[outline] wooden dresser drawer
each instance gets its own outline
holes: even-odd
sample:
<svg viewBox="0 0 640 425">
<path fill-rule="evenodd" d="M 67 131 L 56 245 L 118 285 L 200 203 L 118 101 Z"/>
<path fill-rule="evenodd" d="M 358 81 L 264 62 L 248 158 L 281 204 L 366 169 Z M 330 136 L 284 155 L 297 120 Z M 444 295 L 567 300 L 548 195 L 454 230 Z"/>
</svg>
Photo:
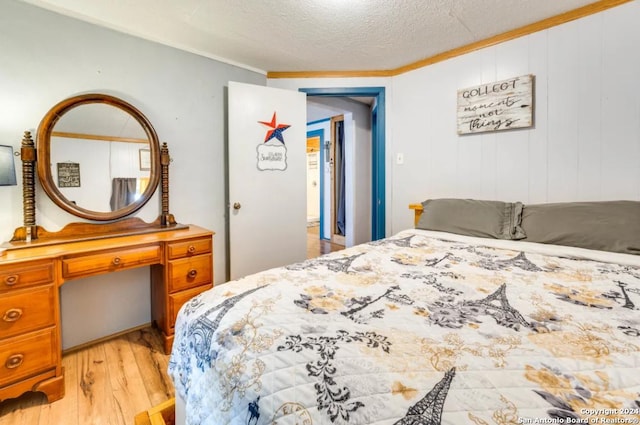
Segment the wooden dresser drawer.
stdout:
<svg viewBox="0 0 640 425">
<path fill-rule="evenodd" d="M 0 292 L 14 289 L 18 289 L 36 285 L 52 283 L 54 280 L 54 264 L 52 261 L 44 262 L 24 263 L 17 265 L 0 266 Z"/>
<path fill-rule="evenodd" d="M 17 291 L 0 296 L 0 338 L 3 338 L 38 329 L 55 324 L 55 289 L 54 285 L 50 285 L 29 290 Z"/>
<path fill-rule="evenodd" d="M 170 328 L 174 328 L 177 315 L 181 306 L 198 294 L 213 287 L 212 283 L 202 286 L 179 292 L 169 295 L 169 324 Z"/>
<path fill-rule="evenodd" d="M 56 354 L 59 349 L 55 342 L 55 327 L 51 327 L 40 331 L 33 332 L 28 334 L 7 339 L 0 342 L 0 387 L 13 382 L 45 370 L 56 366 Z"/>
<path fill-rule="evenodd" d="M 170 261 L 168 265 L 168 276 L 169 280 L 168 285 L 170 293 L 190 288 L 212 282 L 213 270 L 211 254 L 196 256 Z"/>
<path fill-rule="evenodd" d="M 173 259 L 210 253 L 212 250 L 212 238 L 208 237 L 206 238 L 202 238 L 168 244 L 168 255 L 169 261 Z"/>
<path fill-rule="evenodd" d="M 161 253 L 159 245 L 151 245 L 137 248 L 107 251 L 101 252 L 95 254 L 82 256 L 64 258 L 62 261 L 62 272 L 63 278 L 67 279 L 117 271 L 147 265 L 159 263 L 161 260 Z"/>
</svg>

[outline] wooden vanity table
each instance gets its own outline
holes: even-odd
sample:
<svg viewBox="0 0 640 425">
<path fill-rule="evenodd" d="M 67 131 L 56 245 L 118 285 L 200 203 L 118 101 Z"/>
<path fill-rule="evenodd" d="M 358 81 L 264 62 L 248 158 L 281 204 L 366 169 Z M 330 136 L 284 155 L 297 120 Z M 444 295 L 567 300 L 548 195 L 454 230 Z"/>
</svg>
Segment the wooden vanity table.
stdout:
<svg viewBox="0 0 640 425">
<path fill-rule="evenodd" d="M 55 105 L 40 122 L 37 135 L 37 150 L 29 132 L 25 132 L 21 147 L 24 225 L 16 229 L 10 242 L 0 245 L 7 249 L 0 254 L 0 401 L 19 396 L 26 391 L 42 391 L 51 402 L 64 397 L 64 373 L 61 360 L 60 286 L 70 280 L 141 267 L 150 268 L 151 302 L 151 318 L 162 334 L 165 352 L 169 353 L 172 346 L 176 316 L 181 306 L 191 298 L 213 286 L 213 232 L 194 225 L 179 225 L 169 211 L 169 165 L 171 161 L 166 143 L 161 146 L 152 125 L 141 112 L 123 100 L 105 94 L 85 94 L 66 99 Z M 89 221 L 67 224 L 58 232 L 49 232 L 35 223 L 35 187 L 36 165 L 41 186 L 52 201 L 64 211 Z M 159 186 L 160 190 L 160 212 L 155 222 L 147 223 L 132 215 L 149 201 Z M 97 181 L 94 177 L 104 177 L 104 181 Z"/>
<path fill-rule="evenodd" d="M 162 333 L 165 352 L 169 353 L 172 345 L 175 319 L 179 309 L 190 298 L 213 286 L 213 261 L 212 233 L 195 225 L 175 230 L 164 230 L 135 235 L 113 236 L 89 240 L 49 240 L 45 243 L 6 251 L 0 258 L 0 344 L 0 400 L 16 397 L 27 391 L 43 391 L 50 402 L 64 397 L 64 380 L 61 362 L 61 341 L 59 287 L 69 280 L 145 266 L 150 266 L 152 320 Z"/>
</svg>

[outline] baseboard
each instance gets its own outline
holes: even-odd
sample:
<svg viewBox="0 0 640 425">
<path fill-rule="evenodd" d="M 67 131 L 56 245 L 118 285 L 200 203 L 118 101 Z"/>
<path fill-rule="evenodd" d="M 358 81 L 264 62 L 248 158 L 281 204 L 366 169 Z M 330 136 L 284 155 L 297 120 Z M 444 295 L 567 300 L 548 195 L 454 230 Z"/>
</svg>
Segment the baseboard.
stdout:
<svg viewBox="0 0 640 425">
<path fill-rule="evenodd" d="M 97 339 L 78 345 L 62 350 L 62 356 L 72 353 L 89 347 L 99 343 L 125 335 L 129 333 L 141 330 L 152 326 L 152 323 L 147 323 L 138 326 Z"/>
</svg>

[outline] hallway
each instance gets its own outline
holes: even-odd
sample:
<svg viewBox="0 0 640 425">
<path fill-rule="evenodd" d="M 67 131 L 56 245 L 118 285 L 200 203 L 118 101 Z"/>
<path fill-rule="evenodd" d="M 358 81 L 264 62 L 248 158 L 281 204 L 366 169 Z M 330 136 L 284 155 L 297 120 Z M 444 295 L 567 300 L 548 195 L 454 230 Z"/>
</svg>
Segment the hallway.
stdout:
<svg viewBox="0 0 640 425">
<path fill-rule="evenodd" d="M 344 249 L 344 246 L 335 244 L 327 240 L 319 240 L 319 225 L 315 225 L 307 228 L 307 259 L 314 258 L 331 252 L 338 251 Z"/>
</svg>

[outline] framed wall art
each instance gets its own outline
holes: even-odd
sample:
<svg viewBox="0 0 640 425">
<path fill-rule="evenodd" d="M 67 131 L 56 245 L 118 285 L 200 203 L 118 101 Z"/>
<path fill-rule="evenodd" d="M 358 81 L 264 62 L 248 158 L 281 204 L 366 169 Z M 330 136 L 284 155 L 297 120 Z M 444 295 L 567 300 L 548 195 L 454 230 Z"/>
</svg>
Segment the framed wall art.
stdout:
<svg viewBox="0 0 640 425">
<path fill-rule="evenodd" d="M 139 149 L 139 169 L 142 171 L 146 171 L 151 169 L 151 161 L 150 150 L 148 149 Z"/>
<path fill-rule="evenodd" d="M 533 127 L 533 95 L 534 75 L 524 75 L 499 81 L 458 90 L 457 97 L 457 131 L 459 135 Z"/>
<path fill-rule="evenodd" d="M 80 168 L 79 163 L 69 162 L 65 162 L 61 163 L 57 163 L 58 187 L 62 188 L 77 187 L 81 187 L 80 176 Z"/>
</svg>

